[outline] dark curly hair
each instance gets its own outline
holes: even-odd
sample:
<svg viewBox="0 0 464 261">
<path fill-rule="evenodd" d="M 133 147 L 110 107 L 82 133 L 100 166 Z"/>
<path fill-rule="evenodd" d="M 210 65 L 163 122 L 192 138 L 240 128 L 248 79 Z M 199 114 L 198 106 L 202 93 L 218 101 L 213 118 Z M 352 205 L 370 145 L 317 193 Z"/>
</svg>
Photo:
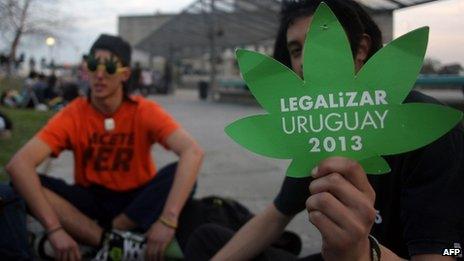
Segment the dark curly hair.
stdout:
<svg viewBox="0 0 464 261">
<path fill-rule="evenodd" d="M 359 4 L 352 0 L 283 0 L 280 16 L 280 25 L 274 48 L 274 58 L 289 67 L 291 67 L 290 55 L 287 48 L 287 33 L 288 27 L 294 23 L 298 19 L 303 17 L 312 16 L 321 2 L 325 2 L 335 14 L 347 33 L 348 38 L 350 42 L 353 56 L 355 56 L 359 46 L 363 34 L 369 35 L 371 39 L 371 45 L 367 59 L 369 58 L 376 52 L 382 48 L 382 33 L 377 25 L 370 16 Z"/>
</svg>

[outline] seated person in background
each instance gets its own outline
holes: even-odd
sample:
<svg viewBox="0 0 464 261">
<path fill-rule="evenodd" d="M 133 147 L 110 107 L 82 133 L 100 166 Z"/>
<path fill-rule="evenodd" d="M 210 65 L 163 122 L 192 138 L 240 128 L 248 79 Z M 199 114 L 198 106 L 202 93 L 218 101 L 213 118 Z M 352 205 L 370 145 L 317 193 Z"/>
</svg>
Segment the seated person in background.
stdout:
<svg viewBox="0 0 464 261">
<path fill-rule="evenodd" d="M 13 126 L 13 125 L 11 121 L 6 115 L 1 112 L 0 113 L 0 140 L 3 139 L 8 139 L 11 137 L 12 133 L 11 133 Z"/>
<path fill-rule="evenodd" d="M 91 47 L 88 65 L 91 86 L 89 96 L 77 98 L 54 116 L 40 132 L 18 151 L 6 167 L 15 189 L 23 196 L 31 212 L 45 227 L 47 237 L 55 252 L 55 258 L 62 260 L 76 260 L 80 258 L 77 242 L 100 249 L 96 258 L 103 261 L 111 257 L 110 253 L 119 253 L 123 259 L 161 258 L 167 245 L 174 239 L 180 214 L 191 194 L 202 161 L 203 153 L 196 141 L 166 112 L 157 103 L 138 96 L 129 96 L 126 82 L 130 77 L 131 46 L 121 38 L 109 35 L 101 35 Z M 75 185 L 69 185 L 58 179 L 37 174 L 34 168 L 50 155 L 57 156 L 66 148 L 74 153 L 74 171 Z M 157 142 L 179 155 L 179 161 L 157 171 L 151 155 L 151 145 Z M 128 232 L 120 232 L 135 229 L 146 232 L 147 241 Z"/>
<path fill-rule="evenodd" d="M 39 103 L 43 103 L 45 102 L 47 85 L 46 78 L 46 76 L 42 73 L 41 72 L 38 76 L 38 80 L 32 85 L 32 89 L 34 93 L 37 98 Z"/>
<path fill-rule="evenodd" d="M 267 260 L 296 260 L 297 257 L 276 249 L 269 248 L 270 243 L 278 237 L 295 215 L 305 209 L 309 212 L 309 220 L 320 231 L 322 238 L 321 254 L 304 258 L 304 260 L 359 260 L 380 260 L 374 257 L 381 255 L 381 260 L 398 260 L 402 258 L 414 260 L 454 260 L 448 256 L 442 256 L 444 249 L 462 247 L 464 228 L 463 200 L 464 174 L 464 136 L 462 126 L 457 126 L 441 138 L 429 145 L 408 153 L 384 157 L 391 167 L 391 172 L 384 175 L 367 175 L 358 163 L 346 158 L 335 157 L 324 160 L 312 172 L 312 178 L 285 178 L 280 191 L 273 203 L 243 226 L 236 234 L 216 225 L 206 225 L 199 228 L 190 237 L 186 252 L 187 260 L 248 260 L 252 259 Z M 302 51 L 307 31 L 313 15 L 321 0 L 283 1 L 283 7 L 280 28 L 276 41 L 274 57 L 302 76 Z M 357 72 L 370 57 L 382 47 L 381 31 L 371 18 L 354 0 L 324 0 L 337 16 L 349 37 Z M 405 102 L 438 102 L 431 98 L 413 90 Z"/>
<path fill-rule="evenodd" d="M 21 105 L 22 107 L 33 108 L 39 103 L 38 97 L 36 95 L 33 89 L 33 86 L 37 84 L 39 75 L 36 71 L 31 71 L 26 79 L 25 78 L 23 89 L 22 87 L 21 93 L 22 101 Z"/>
<path fill-rule="evenodd" d="M 23 98 L 19 93 L 17 90 L 11 89 L 5 89 L 0 96 L 0 105 L 6 106 L 7 107 L 16 108 L 21 106 L 22 104 Z"/>
</svg>

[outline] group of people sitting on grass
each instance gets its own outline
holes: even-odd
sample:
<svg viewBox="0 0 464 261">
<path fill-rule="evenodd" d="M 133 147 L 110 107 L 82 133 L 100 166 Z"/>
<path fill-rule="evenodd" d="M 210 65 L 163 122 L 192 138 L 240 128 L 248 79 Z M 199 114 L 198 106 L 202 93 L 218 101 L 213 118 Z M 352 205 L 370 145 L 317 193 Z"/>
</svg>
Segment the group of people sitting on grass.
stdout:
<svg viewBox="0 0 464 261">
<path fill-rule="evenodd" d="M 71 101 L 79 96 L 79 90 L 77 84 L 70 82 L 66 82 L 60 81 L 54 73 L 52 73 L 48 76 L 42 73 L 38 73 L 34 71 L 31 71 L 26 79 L 25 79 L 21 90 L 11 89 L 4 89 L 0 96 L 0 104 L 7 107 L 16 108 L 33 108 L 39 110 L 44 110 L 53 109 L 58 110 Z"/>
</svg>

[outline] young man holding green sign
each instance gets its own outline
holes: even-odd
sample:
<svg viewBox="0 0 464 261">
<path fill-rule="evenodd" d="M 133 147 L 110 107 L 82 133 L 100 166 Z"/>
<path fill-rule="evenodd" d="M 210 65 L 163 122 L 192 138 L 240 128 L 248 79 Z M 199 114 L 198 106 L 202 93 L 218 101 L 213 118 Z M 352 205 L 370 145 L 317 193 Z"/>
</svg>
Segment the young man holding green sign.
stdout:
<svg viewBox="0 0 464 261">
<path fill-rule="evenodd" d="M 279 194 L 271 205 L 248 222 L 234 235 L 232 231 L 213 225 L 201 227 L 190 238 L 186 256 L 192 260 L 247 260 L 255 258 L 261 260 L 293 260 L 298 258 L 281 250 L 269 247 L 295 215 L 306 208 L 309 214 L 309 221 L 315 225 L 322 237 L 321 255 L 308 257 L 305 260 L 395 260 L 403 258 L 415 260 L 453 260 L 454 257 L 444 256 L 445 250 L 461 248 L 464 234 L 464 215 L 462 206 L 464 178 L 464 136 L 462 126 L 457 125 L 434 142 L 411 152 L 397 154 L 389 153 L 381 159 L 373 157 L 358 162 L 347 157 L 327 157 L 319 161 L 311 172 L 311 177 L 290 177 L 304 166 L 305 162 L 290 166 Z M 338 116 L 334 113 L 314 118 L 299 116 L 296 112 L 341 107 L 373 106 L 386 106 L 395 99 L 393 91 L 384 95 L 381 89 L 365 95 L 360 90 L 357 95 L 327 90 L 322 96 L 305 96 L 301 92 L 282 100 L 273 100 L 273 104 L 280 107 L 272 113 L 289 113 L 289 118 L 282 118 L 282 129 L 284 134 L 317 133 L 324 127 L 333 133 L 339 130 L 334 119 L 338 119 L 345 129 L 355 126 L 354 130 L 372 130 L 383 129 L 389 117 L 402 116 L 394 111 L 385 110 L 376 114 L 357 116 L 350 107 L 343 113 L 351 113 L 350 119 L 360 116 L 359 120 L 349 121 L 347 116 Z M 319 74 L 306 75 L 308 66 L 315 71 L 329 62 L 317 60 L 306 62 L 303 72 L 303 50 L 309 26 L 315 22 L 315 13 L 321 1 L 317 0 L 299 1 L 284 1 L 280 31 L 276 41 L 274 58 L 290 68 L 307 82 L 328 81 L 327 88 L 334 88 L 338 79 L 329 77 L 338 73 L 335 62 L 331 72 L 319 69 Z M 368 59 L 382 48 L 381 32 L 366 12 L 353 0 L 325 0 L 327 4 L 337 17 L 349 37 L 356 72 L 366 71 Z M 334 151 L 337 144 L 342 152 L 349 150 L 362 152 L 368 139 L 338 139 L 327 143 L 327 137 L 308 147 L 317 149 L 314 158 L 327 151 Z M 392 70 L 411 71 L 406 53 L 416 51 L 409 46 L 397 44 L 396 48 L 405 54 L 401 64 L 390 71 L 389 66 L 380 64 L 377 72 L 393 76 Z M 249 59 L 255 65 L 240 71 L 248 83 L 256 84 L 261 79 L 252 74 L 261 71 L 265 58 Z M 438 103 L 433 99 L 413 90 L 406 99 L 404 103 Z M 317 49 L 331 56 L 335 50 L 328 48 L 335 42 L 325 45 L 318 42 Z M 258 151 L 256 144 L 266 139 L 248 139 L 248 150 Z M 417 126 L 407 125 L 415 120 L 412 116 L 404 124 L 398 126 L 398 133 Z M 414 135 L 404 135 L 411 140 L 427 135 L 430 130 L 425 128 Z M 233 126 L 225 131 L 238 142 L 243 137 L 231 135 L 237 133 Z M 321 31 L 337 29 L 333 23 L 321 24 Z M 391 169 L 387 175 L 366 175 L 366 171 L 379 173 L 386 169 Z M 278 150 L 271 152 L 272 146 L 264 146 L 269 156 L 280 155 Z M 244 60 L 247 51 L 238 51 L 238 58 Z M 385 147 L 390 146 L 393 141 L 388 140 L 381 144 Z M 252 116 L 241 120 L 246 121 L 258 120 Z M 268 101 L 256 97 L 262 106 Z M 271 64 L 268 71 L 279 72 Z M 434 119 L 432 114 L 425 110 L 430 120 Z M 418 61 L 418 56 L 413 56 L 409 61 Z M 280 77 L 269 73 L 269 78 Z M 358 79 L 364 76 L 359 72 Z M 415 79 L 411 78 L 411 86 Z M 378 107 L 390 109 L 394 107 Z M 411 142 L 403 139 L 403 143 Z"/>
</svg>

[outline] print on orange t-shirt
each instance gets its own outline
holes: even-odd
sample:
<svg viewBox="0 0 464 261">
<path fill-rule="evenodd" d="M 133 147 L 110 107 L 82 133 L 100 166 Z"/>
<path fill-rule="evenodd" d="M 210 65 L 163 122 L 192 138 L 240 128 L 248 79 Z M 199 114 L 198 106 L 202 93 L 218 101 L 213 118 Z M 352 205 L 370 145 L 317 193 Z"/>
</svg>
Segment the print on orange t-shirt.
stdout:
<svg viewBox="0 0 464 261">
<path fill-rule="evenodd" d="M 76 183 L 83 186 L 98 185 L 117 191 L 127 191 L 138 187 L 150 181 L 156 174 L 156 167 L 151 156 L 151 146 L 156 142 L 160 143 L 167 149 L 166 138 L 179 128 L 179 124 L 156 103 L 135 95 L 131 101 L 125 101 L 112 116 L 115 125 L 113 130 L 106 130 L 104 125 L 105 117 L 94 108 L 86 98 L 79 98 L 75 100 L 55 115 L 36 136 L 50 146 L 53 156 L 57 156 L 62 151 L 68 149 L 74 152 L 74 175 Z"/>
</svg>

